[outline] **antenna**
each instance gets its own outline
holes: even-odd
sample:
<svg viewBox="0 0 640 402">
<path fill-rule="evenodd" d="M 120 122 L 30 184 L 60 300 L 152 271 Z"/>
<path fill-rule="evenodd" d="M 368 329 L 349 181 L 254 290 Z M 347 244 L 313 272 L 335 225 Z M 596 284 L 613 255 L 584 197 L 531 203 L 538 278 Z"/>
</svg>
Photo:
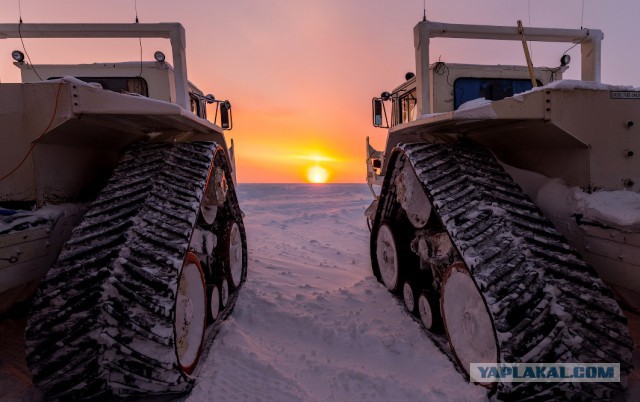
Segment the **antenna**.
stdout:
<svg viewBox="0 0 640 402">
<path fill-rule="evenodd" d="M 581 24 L 581 29 L 583 29 L 584 14 L 585 2 L 586 1 L 582 0 L 582 7 Z"/>
<path fill-rule="evenodd" d="M 427 20 L 426 15 L 426 0 L 423 0 L 423 20 L 421 21 L 425 21 Z"/>
<path fill-rule="evenodd" d="M 29 54 L 26 48 L 22 34 L 22 30 L 21 30 L 23 22 L 22 18 L 21 9 L 21 0 L 18 0 L 19 13 L 19 17 L 18 34 L 25 54 L 29 63 L 32 67 L 35 74 L 42 82 L 43 80 L 38 73 L 37 70 L 31 61 L 30 58 Z"/>
<path fill-rule="evenodd" d="M 138 76 L 140 77 L 142 76 L 142 72 L 143 66 L 142 68 L 143 60 L 143 53 L 141 37 L 138 37 L 139 41 L 140 57 L 140 71 Z M 137 6 L 137 0 L 134 0 L 135 21 L 136 24 L 140 23 L 139 22 Z"/>
</svg>

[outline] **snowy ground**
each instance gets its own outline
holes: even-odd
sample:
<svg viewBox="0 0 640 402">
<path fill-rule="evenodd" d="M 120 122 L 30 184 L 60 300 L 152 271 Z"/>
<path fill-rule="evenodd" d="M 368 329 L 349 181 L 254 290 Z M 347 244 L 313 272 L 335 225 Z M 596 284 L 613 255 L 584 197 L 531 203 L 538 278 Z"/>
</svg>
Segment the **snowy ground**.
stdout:
<svg viewBox="0 0 640 402">
<path fill-rule="evenodd" d="M 239 198 L 245 217 L 249 249 L 249 270 L 247 282 L 241 291 L 234 311 L 222 327 L 201 367 L 195 390 L 181 401 L 368 401 L 485 401 L 487 395 L 483 388 L 469 384 L 425 334 L 419 325 L 408 316 L 402 307 L 371 274 L 368 240 L 369 234 L 363 214 L 372 199 L 366 185 L 243 185 L 239 186 Z M 6 320 L 0 324 L 0 400 L 37 401 L 41 395 L 31 385 L 24 359 L 23 321 Z M 628 401 L 640 400 L 640 377 L 634 373 L 627 396 Z M 640 339 L 640 317 L 632 316 L 631 327 L 635 340 Z M 637 348 L 633 358 L 640 367 L 640 353 Z"/>
<path fill-rule="evenodd" d="M 421 400 L 438 401 L 477 401 L 486 399 L 485 389 L 470 384 L 456 371 L 452 363 L 435 347 L 416 322 L 405 314 L 402 307 L 371 274 L 368 240 L 369 234 L 363 214 L 372 197 L 365 185 L 243 185 L 239 189 L 241 206 L 245 214 L 249 248 L 249 277 L 240 294 L 234 311 L 218 335 L 199 375 L 197 385 L 187 400 L 191 402 L 217 400 L 303 401 L 347 400 L 358 401 Z"/>
</svg>

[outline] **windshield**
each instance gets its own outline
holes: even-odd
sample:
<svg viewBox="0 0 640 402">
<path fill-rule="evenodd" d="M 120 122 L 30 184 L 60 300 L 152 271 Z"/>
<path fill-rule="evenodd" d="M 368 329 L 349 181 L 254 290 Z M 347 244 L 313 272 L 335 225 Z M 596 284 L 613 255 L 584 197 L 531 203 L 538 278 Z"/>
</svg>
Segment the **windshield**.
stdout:
<svg viewBox="0 0 640 402">
<path fill-rule="evenodd" d="M 530 79 L 512 79 L 490 78 L 472 78 L 459 78 L 454 81 L 454 109 L 458 109 L 464 103 L 475 99 L 482 98 L 493 101 L 500 100 L 532 89 L 532 84 Z M 537 81 L 539 86 L 543 84 L 539 81 Z"/>
</svg>

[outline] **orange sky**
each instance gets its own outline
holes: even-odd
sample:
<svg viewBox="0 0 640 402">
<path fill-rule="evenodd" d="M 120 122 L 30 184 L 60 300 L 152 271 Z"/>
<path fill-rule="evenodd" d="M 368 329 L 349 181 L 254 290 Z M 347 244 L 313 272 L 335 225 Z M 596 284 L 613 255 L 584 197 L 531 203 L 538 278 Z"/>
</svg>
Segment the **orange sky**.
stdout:
<svg viewBox="0 0 640 402">
<path fill-rule="evenodd" d="M 186 0 L 181 1 L 137 0 L 140 22 L 181 22 L 186 28 L 189 79 L 205 92 L 232 101 L 234 129 L 227 135 L 235 140 L 237 174 L 239 182 L 306 182 L 309 167 L 318 166 L 328 170 L 330 182 L 365 182 L 364 152 L 366 136 L 370 136 L 374 147 L 384 148 L 386 131 L 371 127 L 370 105 L 372 97 L 401 83 L 406 72 L 415 70 L 412 29 L 422 16 L 422 0 L 236 0 L 232 1 Z M 585 0 L 584 17 L 582 13 L 582 0 L 457 0 L 441 1 L 427 0 L 427 13 L 430 20 L 457 23 L 513 25 L 521 18 L 526 25 L 569 28 L 590 27 L 604 29 L 603 58 L 603 82 L 639 86 L 640 34 L 636 19 L 640 14 L 640 3 L 636 0 Z M 134 0 L 90 1 L 80 0 L 22 0 L 23 22 L 134 22 Z M 26 39 L 25 44 L 33 63 L 92 62 L 138 60 L 140 51 L 137 39 L 111 41 Z M 437 40 L 432 43 L 432 61 L 492 63 L 524 64 L 520 43 L 506 43 L 497 48 L 478 41 Z M 18 70 L 11 64 L 10 51 L 22 48 L 19 40 L 0 40 L 0 54 L 6 55 L 0 65 L 0 79 L 4 82 L 19 82 Z M 555 66 L 566 45 L 533 44 L 533 64 Z M 0 0 L 0 22 L 18 22 L 18 0 Z M 155 49 L 170 54 L 168 41 L 146 39 L 142 41 L 144 59 L 151 60 Z M 575 65 L 564 78 L 578 78 L 578 47 L 571 52 Z"/>
</svg>

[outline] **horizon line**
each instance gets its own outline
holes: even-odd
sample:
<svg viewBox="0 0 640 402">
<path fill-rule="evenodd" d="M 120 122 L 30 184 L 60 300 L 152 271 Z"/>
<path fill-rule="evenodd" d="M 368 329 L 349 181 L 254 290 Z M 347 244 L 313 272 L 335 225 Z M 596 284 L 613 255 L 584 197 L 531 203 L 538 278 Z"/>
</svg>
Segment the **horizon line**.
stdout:
<svg viewBox="0 0 640 402">
<path fill-rule="evenodd" d="M 307 185 L 348 185 L 359 184 L 366 185 L 366 182 L 334 182 L 320 183 L 298 182 L 239 182 L 236 184 L 269 184 L 290 185 L 294 184 Z"/>
</svg>

